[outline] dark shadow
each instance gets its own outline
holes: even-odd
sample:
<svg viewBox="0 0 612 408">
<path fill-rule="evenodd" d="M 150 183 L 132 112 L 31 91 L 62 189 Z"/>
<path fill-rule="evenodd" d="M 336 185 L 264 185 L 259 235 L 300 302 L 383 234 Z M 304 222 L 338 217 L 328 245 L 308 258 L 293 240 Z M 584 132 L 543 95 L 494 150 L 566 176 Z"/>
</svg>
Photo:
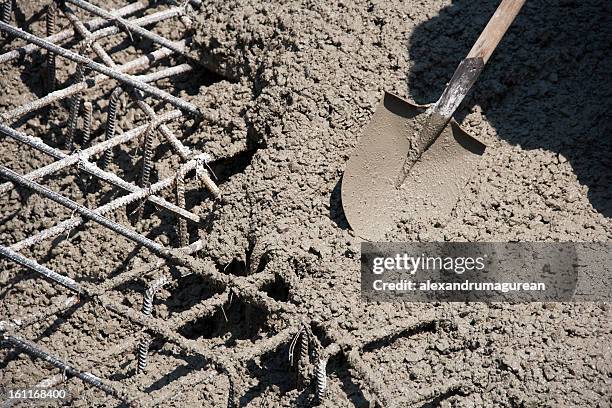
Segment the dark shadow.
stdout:
<svg viewBox="0 0 612 408">
<path fill-rule="evenodd" d="M 46 85 L 43 80 L 46 76 L 46 53 L 44 56 L 40 53 L 32 53 L 27 64 L 29 69 L 25 70 L 25 69 L 20 70 L 20 76 L 22 83 L 26 85 L 30 91 L 38 98 L 44 97 L 47 93 Z"/>
<path fill-rule="evenodd" d="M 79 310 L 88 300 L 84 299 L 80 299 L 79 302 L 62 311 L 55 314 L 55 318 L 51 324 L 41 333 L 37 337 L 36 335 L 35 341 L 41 341 L 44 337 L 49 337 L 55 333 L 63 324 L 68 322 L 71 316 Z"/>
<path fill-rule="evenodd" d="M 31 32 L 31 24 L 45 17 L 46 8 L 42 7 L 28 18 L 23 12 L 20 7 L 19 1 L 15 0 L 10 0 L 12 3 L 12 16 L 9 24 L 16 26 L 25 31 Z M 10 36 L 4 37 L 3 35 L 0 39 L 0 53 L 8 51 L 13 47 L 9 47 L 14 39 L 14 37 Z"/>
<path fill-rule="evenodd" d="M 372 406 L 369 401 L 368 401 L 359 385 L 353 381 L 353 379 L 348 369 L 348 363 L 342 353 L 338 353 L 330 358 L 328 362 L 328 375 L 335 374 L 341 382 L 341 389 L 343 390 L 351 404 L 355 407 L 363 408 Z"/>
<path fill-rule="evenodd" d="M 254 155 L 258 149 L 254 146 L 247 146 L 247 150 L 242 151 L 230 157 L 219 159 L 209 163 L 210 168 L 214 174 L 213 179 L 219 184 L 226 182 L 232 176 L 236 174 L 243 173 L 250 164 Z"/>
<path fill-rule="evenodd" d="M 169 80 L 172 85 L 170 88 L 173 93 L 179 94 L 183 91 L 190 95 L 198 95 L 202 86 L 207 87 L 227 79 L 220 75 L 200 66 L 195 66 L 195 68 L 191 71 L 169 78 Z"/>
<path fill-rule="evenodd" d="M 3 225 L 14 219 L 21 211 L 20 209 L 17 210 L 1 218 L 0 219 L 0 225 Z"/>
<path fill-rule="evenodd" d="M 108 376 L 108 379 L 112 381 L 122 381 L 136 374 L 136 369 L 134 368 L 129 368 L 133 363 L 134 362 L 127 360 L 129 361 L 123 361 L 119 366 L 120 369 L 124 371 L 114 373 Z"/>
<path fill-rule="evenodd" d="M 454 122 L 450 125 L 453 127 L 453 136 L 457 144 L 461 145 L 465 150 L 477 155 L 483 155 L 485 151 L 486 146 L 479 141 L 464 132 L 459 125 Z"/>
<path fill-rule="evenodd" d="M 260 290 L 264 291 L 268 296 L 277 301 L 282 302 L 288 302 L 290 293 L 290 288 L 286 281 L 279 275 L 275 274 L 274 280 L 267 283 L 263 286 Z"/>
<path fill-rule="evenodd" d="M 411 337 L 417 334 L 427 332 L 435 332 L 437 329 L 437 321 L 426 321 L 407 328 L 399 332 L 367 343 L 361 348 L 364 353 L 375 351 L 385 347 L 391 346 L 393 343 L 401 338 Z"/>
<path fill-rule="evenodd" d="M 40 276 L 36 273 L 31 271 L 24 267 L 12 277 L 4 283 L 0 289 L 0 300 L 4 300 L 15 287 L 15 285 L 21 282 L 31 279 L 36 279 Z"/>
<path fill-rule="evenodd" d="M 418 408 L 434 408 L 442 406 L 442 402 L 454 396 L 461 395 L 467 395 L 463 391 L 460 386 L 452 387 L 437 396 L 431 400 L 423 404 Z"/>
<path fill-rule="evenodd" d="M 340 178 L 331 193 L 330 198 L 330 213 L 329 217 L 340 229 L 345 230 L 349 229 L 349 224 L 344 212 L 342 205 L 341 189 L 342 185 L 342 179 Z"/>
<path fill-rule="evenodd" d="M 205 366 L 200 362 L 198 362 L 196 358 L 182 355 L 177 356 L 187 361 L 187 363 L 176 367 L 173 371 L 161 377 L 150 385 L 145 388 L 144 392 L 149 393 L 160 390 L 171 383 L 195 371 L 203 368 Z M 169 354 L 167 353 L 159 352 L 159 354 Z"/>
<path fill-rule="evenodd" d="M 237 340 L 252 340 L 257 338 L 269 329 L 267 323 L 268 317 L 266 312 L 260 307 L 251 305 L 234 295 L 232 295 L 229 302 L 219 308 L 211 315 L 202 317 L 194 321 L 186 323 L 177 331 L 184 337 L 194 340 L 202 338 L 207 339 L 215 339 L 224 338 L 223 342 L 227 347 L 235 345 Z M 228 332 L 230 336 L 225 338 Z"/>
<path fill-rule="evenodd" d="M 189 309 L 195 305 L 221 293 L 219 290 L 221 288 L 211 286 L 203 277 L 197 274 L 191 274 L 178 280 L 177 287 L 170 291 L 170 296 L 163 301 L 167 308 L 171 316 Z"/>
<path fill-rule="evenodd" d="M 394 95 L 389 93 L 385 93 L 383 99 L 383 104 L 386 109 L 387 110 L 395 115 L 408 119 L 411 119 L 424 112 L 426 108 L 421 108 L 414 105 Z"/>
<path fill-rule="evenodd" d="M 126 181 L 135 184 L 139 182 L 141 167 L 141 160 L 138 160 L 138 164 L 134 164 L 135 159 L 125 150 L 121 148 L 114 148 L 113 153 L 112 162 L 119 167 L 120 171 L 115 173 Z M 134 152 L 132 154 L 136 155 L 136 148 L 134 148 Z M 105 170 L 114 172 L 112 168 Z M 142 154 L 139 149 L 139 154 L 141 157 Z"/>
<path fill-rule="evenodd" d="M 30 32 L 32 31 L 31 25 L 35 22 L 40 20 L 44 20 L 46 13 L 46 8 L 42 7 L 29 17 L 21 10 L 21 6 L 19 1 L 15 0 L 11 0 L 13 5 L 12 6 L 14 21 L 17 27 L 21 28 L 22 30 Z"/>
<path fill-rule="evenodd" d="M 239 406 L 242 407 L 248 406 L 253 399 L 272 386 L 276 391 L 282 395 L 296 388 L 297 380 L 297 376 L 295 371 L 287 369 L 287 364 L 286 360 L 288 353 L 289 344 L 281 344 L 277 348 L 262 355 L 257 362 L 250 360 L 247 364 L 247 369 L 250 376 L 258 380 L 256 384 L 244 392 L 239 400 Z"/>
<path fill-rule="evenodd" d="M 497 131 L 500 138 L 526 149 L 542 149 L 562 155 L 569 161 L 580 183 L 588 187 L 588 198 L 595 209 L 606 217 L 612 216 L 612 143 L 609 113 L 612 103 L 610 80 L 612 24 L 612 3 L 606 0 L 567 0 L 557 1 L 534 0 L 526 3 L 488 63 L 481 76 L 457 113 L 456 118 L 460 121 L 477 102 L 482 108 L 487 120 Z M 408 76 L 408 88 L 410 96 L 419 103 L 433 102 L 439 97 L 458 64 L 466 55 L 498 5 L 498 0 L 455 1 L 436 16 L 415 28 L 409 40 L 409 58 L 413 66 Z"/>
</svg>

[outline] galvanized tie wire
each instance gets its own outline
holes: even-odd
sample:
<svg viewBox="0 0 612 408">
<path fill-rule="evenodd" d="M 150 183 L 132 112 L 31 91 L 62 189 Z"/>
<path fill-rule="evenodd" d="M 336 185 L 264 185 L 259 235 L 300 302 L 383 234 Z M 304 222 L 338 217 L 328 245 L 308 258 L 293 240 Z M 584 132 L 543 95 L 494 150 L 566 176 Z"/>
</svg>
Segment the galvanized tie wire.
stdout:
<svg viewBox="0 0 612 408">
<path fill-rule="evenodd" d="M 45 187 L 35 182 L 31 181 L 15 172 L 3 166 L 0 166 L 0 176 L 1 176 L 13 182 L 28 188 L 78 213 L 84 217 L 98 223 L 139 244 L 147 248 L 156 254 L 163 257 L 168 257 L 167 252 L 163 246 L 134 231 L 127 228 L 77 203 L 72 200 L 52 191 Z"/>
<path fill-rule="evenodd" d="M 106 66 L 74 52 L 58 46 L 50 42 L 0 21 L 0 29 L 24 40 L 35 44 L 47 50 L 69 59 L 88 68 L 108 76 L 120 82 L 141 90 L 146 93 L 153 95 L 195 115 L 200 118 L 202 115 L 198 108 L 194 105 L 170 94 L 160 89 L 136 79 L 132 76 L 126 75 Z"/>
</svg>

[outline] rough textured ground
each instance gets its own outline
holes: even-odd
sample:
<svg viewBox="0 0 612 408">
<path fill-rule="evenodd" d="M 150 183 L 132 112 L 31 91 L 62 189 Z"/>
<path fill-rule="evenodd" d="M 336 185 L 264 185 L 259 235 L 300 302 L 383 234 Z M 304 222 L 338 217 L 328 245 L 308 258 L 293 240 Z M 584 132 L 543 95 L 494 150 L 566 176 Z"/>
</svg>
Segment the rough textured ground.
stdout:
<svg viewBox="0 0 612 408">
<path fill-rule="evenodd" d="M 208 69 L 226 79 L 195 91 L 202 82 L 189 83 L 181 95 L 202 107 L 218 111 L 219 122 L 205 122 L 184 141 L 213 155 L 221 178 L 222 199 L 214 201 L 191 185 L 188 207 L 210 216 L 204 228 L 192 233 L 206 239 L 201 255 L 239 275 L 273 270 L 280 280 L 272 295 L 295 305 L 317 335 L 319 326 L 332 327 L 338 337 L 352 336 L 371 372 L 384 384 L 386 402 L 400 406 L 610 406 L 612 368 L 610 307 L 606 304 L 363 304 L 359 297 L 359 242 L 343 217 L 339 194 L 343 167 L 385 89 L 423 104 L 435 100 L 498 2 L 376 1 L 337 2 L 293 1 L 282 3 L 243 0 L 205 3 L 196 19 L 194 47 Z M 609 241 L 612 235 L 610 122 L 607 117 L 612 97 L 609 87 L 612 10 L 608 1 L 531 1 L 525 6 L 457 116 L 462 124 L 490 146 L 451 217 L 426 224 L 402 223 L 387 235 L 389 240 L 526 241 Z M 72 316 L 65 316 L 50 329 L 48 321 L 26 333 L 91 368 L 94 372 L 155 392 L 179 365 L 184 371 L 199 365 L 162 344 L 147 373 L 134 375 L 134 354 L 96 362 L 87 358 L 91 345 L 102 350 L 117 344 L 134 328 L 83 307 Z M 150 260 L 146 252 L 107 235 L 102 228 L 89 226 L 68 240 L 35 248 L 32 256 L 77 278 L 96 280 Z M 243 406 L 289 406 L 314 404 L 311 387 L 298 387 L 284 346 L 242 368 L 236 391 Z M 2 199 L 0 241 L 9 244 L 70 213 L 32 195 L 25 203 L 15 193 Z M 62 294 L 32 279 L 16 279 L 16 268 L 3 263 L 0 320 L 36 310 Z M 368 406 L 374 401 L 370 384 L 354 372 L 344 357 L 337 356 L 328 363 L 329 387 L 323 407 Z M 298 327 L 301 321 L 279 322 L 273 315 L 247 326 L 255 316 L 245 311 L 225 329 L 221 326 L 192 327 L 184 336 L 215 338 L 229 347 L 233 337 L 252 341 L 283 324 Z M 199 402 L 205 406 L 221 406 L 227 397 L 227 382 L 213 370 L 204 368 L 202 383 L 185 388 L 170 404 Z M 3 352 L 1 384 L 30 385 L 53 373 L 41 364 Z M 210 295 L 198 280 L 190 278 L 161 295 L 156 313 L 164 317 Z M 2 139 L 2 163 L 22 173 L 41 164 L 46 159 Z M 173 219 L 152 214 L 137 227 L 164 243 L 174 243 Z M 377 341 L 366 340 L 379 329 L 400 324 L 406 319 L 452 321 L 452 325 L 428 325 Z M 69 173 L 52 187 L 86 201 L 88 196 Z M 131 284 L 116 291 L 116 299 L 138 308 L 140 286 Z M 74 398 L 74 404 L 114 405 L 97 391 L 89 390 Z M 173 163 L 169 150 L 160 148 L 160 174 Z M 10 89 L 19 89 L 14 67 L 2 71 L 2 78 L 12 78 Z M 41 65 L 27 59 L 22 65 L 35 72 Z M 70 390 L 82 393 L 83 385 L 71 379 Z M 44 126 L 25 125 L 26 132 L 43 132 Z M 125 214 L 118 212 L 115 219 L 127 222 Z"/>
</svg>

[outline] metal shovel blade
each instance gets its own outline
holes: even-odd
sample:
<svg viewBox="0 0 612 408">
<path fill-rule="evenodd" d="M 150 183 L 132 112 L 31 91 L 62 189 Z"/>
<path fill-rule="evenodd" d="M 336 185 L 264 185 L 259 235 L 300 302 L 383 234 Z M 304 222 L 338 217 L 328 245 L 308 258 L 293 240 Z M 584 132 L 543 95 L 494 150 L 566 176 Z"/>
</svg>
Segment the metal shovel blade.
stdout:
<svg viewBox="0 0 612 408">
<path fill-rule="evenodd" d="M 468 134 L 452 119 L 439 136 L 414 164 L 401 187 L 396 187 L 399 175 L 410 148 L 409 136 L 413 134 L 419 115 L 424 115 L 426 107 L 413 104 L 386 92 L 383 99 L 361 137 L 354 154 L 348 161 L 342 181 L 341 194 L 343 209 L 348 222 L 357 235 L 369 241 L 381 241 L 390 229 L 402 219 L 415 220 L 425 220 L 450 214 L 455 205 L 462 190 L 485 150 L 485 145 Z"/>
</svg>

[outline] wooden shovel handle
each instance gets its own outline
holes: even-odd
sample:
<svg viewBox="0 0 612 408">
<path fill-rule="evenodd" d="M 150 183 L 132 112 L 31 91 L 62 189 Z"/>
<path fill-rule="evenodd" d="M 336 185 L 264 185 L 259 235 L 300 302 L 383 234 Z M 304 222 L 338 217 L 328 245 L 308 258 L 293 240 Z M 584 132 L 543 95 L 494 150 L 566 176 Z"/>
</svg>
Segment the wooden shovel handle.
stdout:
<svg viewBox="0 0 612 408">
<path fill-rule="evenodd" d="M 467 58 L 482 58 L 484 65 L 486 63 L 516 16 L 525 2 L 525 0 L 502 0 L 500 4 L 470 51 Z"/>
</svg>

